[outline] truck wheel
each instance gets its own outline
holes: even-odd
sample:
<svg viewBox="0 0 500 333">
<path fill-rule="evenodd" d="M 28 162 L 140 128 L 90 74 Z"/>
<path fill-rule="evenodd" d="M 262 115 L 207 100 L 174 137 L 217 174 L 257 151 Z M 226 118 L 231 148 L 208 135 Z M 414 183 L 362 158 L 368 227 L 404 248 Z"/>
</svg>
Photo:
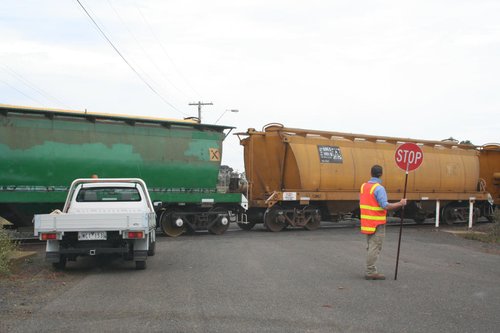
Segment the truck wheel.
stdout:
<svg viewBox="0 0 500 333">
<path fill-rule="evenodd" d="M 147 255 L 149 256 L 153 256 L 155 255 L 155 251 L 156 241 L 154 241 L 149 244 L 149 247 Z"/>
<path fill-rule="evenodd" d="M 129 251 L 123 254 L 123 259 L 126 261 L 132 261 L 133 259 L 133 250 L 131 249 L 129 249 Z"/>
<path fill-rule="evenodd" d="M 57 270 L 64 270 L 66 266 L 67 260 L 66 256 L 64 255 L 60 255 L 59 257 L 59 261 L 57 262 L 52 263 L 54 269 Z"/>
<path fill-rule="evenodd" d="M 136 266 L 136 270 L 144 270 L 146 267 L 146 261 L 137 261 L 135 262 Z"/>
</svg>

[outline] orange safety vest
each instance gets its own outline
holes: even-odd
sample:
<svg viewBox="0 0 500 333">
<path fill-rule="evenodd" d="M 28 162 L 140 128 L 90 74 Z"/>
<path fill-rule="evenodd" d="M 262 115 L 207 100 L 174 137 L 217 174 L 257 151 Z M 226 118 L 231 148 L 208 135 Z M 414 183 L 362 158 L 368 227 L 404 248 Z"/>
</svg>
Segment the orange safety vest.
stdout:
<svg viewBox="0 0 500 333">
<path fill-rule="evenodd" d="M 360 195 L 360 211 L 361 229 L 361 233 L 367 234 L 371 234 L 375 233 L 377 225 L 386 224 L 386 219 L 387 211 L 379 206 L 378 202 L 374 194 L 375 189 L 381 184 L 375 183 L 365 183 L 361 186 Z"/>
</svg>

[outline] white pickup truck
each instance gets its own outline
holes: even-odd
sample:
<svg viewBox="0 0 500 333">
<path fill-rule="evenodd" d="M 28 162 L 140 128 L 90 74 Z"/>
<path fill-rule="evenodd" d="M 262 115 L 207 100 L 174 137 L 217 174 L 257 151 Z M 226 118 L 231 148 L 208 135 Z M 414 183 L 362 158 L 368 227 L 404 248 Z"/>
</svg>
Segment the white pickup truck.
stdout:
<svg viewBox="0 0 500 333">
<path fill-rule="evenodd" d="M 34 234 L 41 240 L 46 240 L 46 260 L 52 263 L 55 269 L 65 269 L 67 260 L 75 261 L 78 256 L 91 256 L 105 254 L 120 254 L 127 260 L 134 260 L 136 269 L 146 269 L 146 258 L 155 254 L 155 241 L 156 215 L 146 185 L 143 180 L 135 178 L 117 179 L 112 178 L 104 179 L 77 179 L 71 184 L 65 204 L 62 212 L 55 212 L 48 214 L 34 215 Z"/>
</svg>

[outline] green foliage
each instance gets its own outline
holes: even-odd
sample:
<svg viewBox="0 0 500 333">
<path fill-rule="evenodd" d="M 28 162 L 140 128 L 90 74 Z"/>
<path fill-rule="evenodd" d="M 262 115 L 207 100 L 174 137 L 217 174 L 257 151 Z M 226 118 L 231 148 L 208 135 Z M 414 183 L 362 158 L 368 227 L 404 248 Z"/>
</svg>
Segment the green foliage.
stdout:
<svg viewBox="0 0 500 333">
<path fill-rule="evenodd" d="M 17 246 L 10 238 L 7 233 L 4 229 L 0 228 L 0 275 L 6 275 L 10 273 L 10 263 L 9 259 L 12 253 L 16 250 Z"/>
<path fill-rule="evenodd" d="M 491 231 L 487 232 L 479 232 L 471 231 L 464 235 L 464 238 L 468 239 L 475 240 L 487 243 L 500 243 L 500 229 L 499 225 L 496 225 Z"/>
</svg>

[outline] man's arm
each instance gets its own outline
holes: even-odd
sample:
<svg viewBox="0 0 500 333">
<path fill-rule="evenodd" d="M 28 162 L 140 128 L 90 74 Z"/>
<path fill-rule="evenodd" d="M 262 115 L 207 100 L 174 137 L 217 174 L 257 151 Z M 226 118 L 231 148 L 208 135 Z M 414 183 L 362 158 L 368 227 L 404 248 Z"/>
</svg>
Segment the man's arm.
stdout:
<svg viewBox="0 0 500 333">
<path fill-rule="evenodd" d="M 404 206 L 408 203 L 406 199 L 402 199 L 398 202 L 394 203 L 389 203 L 388 201 L 386 192 L 384 187 L 382 186 L 378 186 L 375 190 L 374 194 L 379 204 L 383 209 L 390 210 L 395 210 Z"/>
<path fill-rule="evenodd" d="M 407 204 L 407 199 L 402 199 L 398 202 L 394 203 L 387 203 L 386 207 L 383 209 L 390 210 L 395 210 L 404 206 Z"/>
</svg>

